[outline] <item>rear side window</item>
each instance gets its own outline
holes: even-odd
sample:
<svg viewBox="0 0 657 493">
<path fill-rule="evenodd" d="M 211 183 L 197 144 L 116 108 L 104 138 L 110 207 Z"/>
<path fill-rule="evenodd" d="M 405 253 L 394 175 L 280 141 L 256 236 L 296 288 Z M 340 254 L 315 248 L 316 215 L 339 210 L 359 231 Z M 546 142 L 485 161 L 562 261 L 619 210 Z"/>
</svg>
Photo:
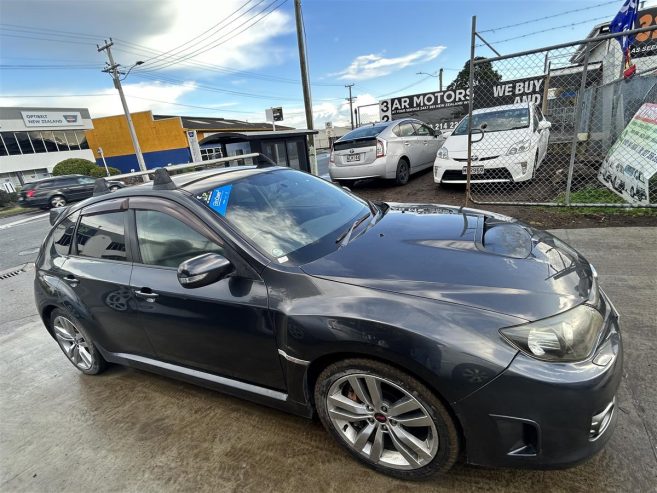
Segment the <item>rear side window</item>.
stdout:
<svg viewBox="0 0 657 493">
<path fill-rule="evenodd" d="M 71 246 L 76 224 L 79 216 L 79 212 L 75 212 L 64 219 L 55 229 L 53 233 L 53 246 L 58 255 L 68 255 L 70 251 L 70 246 Z"/>
<path fill-rule="evenodd" d="M 205 253 L 213 253 L 224 254 L 223 248 L 207 238 L 181 221 L 167 214 L 158 211 L 146 210 L 136 210 L 136 216 L 137 236 L 143 264 L 170 267 L 177 267 L 181 262 Z"/>
<path fill-rule="evenodd" d="M 113 260 L 126 260 L 125 219 L 126 211 L 121 211 L 85 216 L 81 217 L 76 234 L 76 246 L 78 255 L 85 257 Z"/>
</svg>

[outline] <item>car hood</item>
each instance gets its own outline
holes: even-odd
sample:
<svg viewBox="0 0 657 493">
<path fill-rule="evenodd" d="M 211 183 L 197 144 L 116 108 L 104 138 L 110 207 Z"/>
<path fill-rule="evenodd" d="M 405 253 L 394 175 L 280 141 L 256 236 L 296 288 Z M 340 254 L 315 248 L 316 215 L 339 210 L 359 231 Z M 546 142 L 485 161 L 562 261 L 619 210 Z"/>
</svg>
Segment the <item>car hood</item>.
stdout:
<svg viewBox="0 0 657 493">
<path fill-rule="evenodd" d="M 483 139 L 479 140 L 482 134 L 474 133 L 473 136 L 472 153 L 480 158 L 489 157 L 495 157 L 506 154 L 510 146 L 516 143 L 524 140 L 530 137 L 530 133 L 528 128 L 485 133 Z M 467 135 L 450 135 L 442 146 L 447 148 L 450 158 L 463 159 L 467 158 L 467 150 L 468 142 Z"/>
<path fill-rule="evenodd" d="M 465 305 L 515 316 L 530 321 L 553 315 L 586 301 L 595 285 L 591 265 L 573 249 L 548 233 L 533 229 L 508 217 L 476 210 L 429 204 L 401 204 L 391 203 L 387 212 L 376 224 L 334 252 L 301 267 L 306 274 L 334 281 Z"/>
</svg>

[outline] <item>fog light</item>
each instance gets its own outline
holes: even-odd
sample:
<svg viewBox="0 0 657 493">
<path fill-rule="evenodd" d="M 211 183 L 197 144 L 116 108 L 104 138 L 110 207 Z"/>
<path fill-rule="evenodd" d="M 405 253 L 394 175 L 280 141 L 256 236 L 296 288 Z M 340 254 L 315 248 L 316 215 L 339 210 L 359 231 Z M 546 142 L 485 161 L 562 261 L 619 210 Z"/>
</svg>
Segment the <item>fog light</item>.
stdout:
<svg viewBox="0 0 657 493">
<path fill-rule="evenodd" d="M 521 167 L 521 171 L 523 175 L 526 174 L 528 166 L 528 163 L 526 162 L 522 162 L 520 163 Z"/>
<path fill-rule="evenodd" d="M 611 403 L 609 403 L 605 409 L 601 412 L 597 414 L 592 417 L 589 439 L 591 441 L 593 441 L 600 437 L 607 429 L 612 420 L 613 415 L 615 407 L 615 396 Z"/>
</svg>

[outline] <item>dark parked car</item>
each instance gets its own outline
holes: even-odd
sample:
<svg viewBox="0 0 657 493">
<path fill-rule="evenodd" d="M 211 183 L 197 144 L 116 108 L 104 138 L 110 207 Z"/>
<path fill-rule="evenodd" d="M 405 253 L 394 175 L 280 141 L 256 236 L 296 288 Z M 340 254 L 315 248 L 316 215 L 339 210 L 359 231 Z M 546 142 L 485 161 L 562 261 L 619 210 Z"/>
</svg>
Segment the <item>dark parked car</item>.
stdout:
<svg viewBox="0 0 657 493">
<path fill-rule="evenodd" d="M 189 381 L 308 417 L 316 413 L 326 428 L 353 456 L 377 470 L 403 479 L 420 479 L 449 469 L 460 456 L 470 463 L 491 466 L 549 468 L 573 465 L 599 451 L 609 438 L 616 419 L 615 396 L 622 372 L 622 348 L 617 312 L 598 285 L 596 271 L 580 254 L 553 236 L 497 214 L 447 206 L 367 202 L 324 180 L 287 168 L 240 167 L 187 173 L 171 178 L 161 169 L 153 182 L 93 198 L 63 210 L 43 244 L 36 263 L 35 301 L 46 328 L 75 367 L 85 374 L 99 374 L 109 362 L 128 365 Z"/>
<path fill-rule="evenodd" d="M 19 195 L 19 204 L 24 207 L 56 208 L 65 206 L 67 203 L 82 200 L 92 196 L 96 180 L 96 178 L 80 175 L 63 175 L 27 183 L 23 186 Z M 122 181 L 111 180 L 107 182 L 110 190 L 114 191 L 125 186 Z"/>
</svg>

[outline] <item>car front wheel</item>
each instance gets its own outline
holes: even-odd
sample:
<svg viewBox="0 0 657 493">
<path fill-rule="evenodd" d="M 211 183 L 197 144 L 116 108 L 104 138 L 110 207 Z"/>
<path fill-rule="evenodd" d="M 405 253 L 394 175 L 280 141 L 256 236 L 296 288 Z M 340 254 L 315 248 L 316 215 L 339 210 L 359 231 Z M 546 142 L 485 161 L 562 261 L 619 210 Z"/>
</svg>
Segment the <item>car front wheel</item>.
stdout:
<svg viewBox="0 0 657 493">
<path fill-rule="evenodd" d="M 363 359 L 350 359 L 329 366 L 319 375 L 315 389 L 315 403 L 318 414 L 324 426 L 342 446 L 358 459 L 376 470 L 401 479 L 418 480 L 449 471 L 459 455 L 459 440 L 454 421 L 442 403 L 428 388 L 411 376 L 395 368 L 379 362 Z"/>
</svg>

